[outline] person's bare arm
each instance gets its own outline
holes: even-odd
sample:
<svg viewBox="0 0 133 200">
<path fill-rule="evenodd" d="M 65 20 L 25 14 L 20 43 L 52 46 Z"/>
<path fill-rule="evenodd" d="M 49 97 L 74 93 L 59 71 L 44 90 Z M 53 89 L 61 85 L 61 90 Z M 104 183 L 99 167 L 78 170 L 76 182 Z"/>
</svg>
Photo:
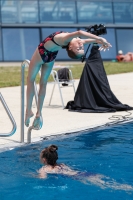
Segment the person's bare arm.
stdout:
<svg viewBox="0 0 133 200">
<path fill-rule="evenodd" d="M 47 174 L 44 170 L 43 168 L 42 168 L 38 170 L 38 177 L 41 178 L 46 179 L 47 178 Z"/>
<path fill-rule="evenodd" d="M 133 52 L 129 52 L 126 54 L 128 54 L 132 55 L 133 53 Z"/>
<path fill-rule="evenodd" d="M 83 44 L 94 43 L 102 44 L 102 43 L 100 40 L 96 39 L 82 39 L 83 43 Z"/>
<path fill-rule="evenodd" d="M 82 39 L 84 45 L 85 44 L 90 43 L 88 44 L 93 43 L 101 44 L 102 45 L 99 49 L 100 51 L 104 50 L 104 51 L 108 49 L 109 51 L 109 46 L 104 45 L 100 40 L 96 39 Z"/>
<path fill-rule="evenodd" d="M 101 41 L 101 43 L 110 47 L 111 47 L 110 43 L 107 42 L 106 39 L 103 38 L 92 34 L 81 30 L 78 31 L 77 31 L 70 33 L 66 33 L 66 34 L 62 39 L 64 43 L 68 43 L 69 42 L 74 38 L 78 37 L 82 37 L 86 39 L 95 39 Z"/>
</svg>

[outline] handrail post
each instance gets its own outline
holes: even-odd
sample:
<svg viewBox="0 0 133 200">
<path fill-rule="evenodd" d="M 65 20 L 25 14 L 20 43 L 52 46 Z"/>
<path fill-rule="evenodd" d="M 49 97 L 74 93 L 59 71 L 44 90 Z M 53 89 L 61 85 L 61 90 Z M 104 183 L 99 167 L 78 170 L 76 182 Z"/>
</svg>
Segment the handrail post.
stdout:
<svg viewBox="0 0 133 200">
<path fill-rule="evenodd" d="M 25 86 L 24 82 L 25 84 L 25 65 L 28 64 L 29 66 L 30 62 L 29 60 L 24 60 L 21 65 L 21 131 L 20 142 L 24 142 L 24 100 L 25 94 L 24 96 L 25 91 L 24 93 L 25 89 L 24 91 Z"/>
<path fill-rule="evenodd" d="M 24 60 L 21 65 L 21 132 L 20 141 L 23 142 L 24 142 L 24 112 L 25 114 L 24 110 L 25 90 L 25 69 L 26 63 L 29 67 L 30 61 L 28 60 Z M 38 97 L 37 86 L 35 82 L 34 81 L 34 91 L 36 104 L 36 106 L 38 101 Z M 32 125 L 30 128 L 29 126 L 28 133 L 27 132 L 28 136 L 27 140 L 31 142 L 31 130 L 34 129 Z M 38 130 L 40 129 L 35 129 Z"/>
<path fill-rule="evenodd" d="M 28 128 L 27 137 L 27 143 L 31 143 L 31 132 L 33 128 L 33 126 L 31 126 Z"/>
</svg>

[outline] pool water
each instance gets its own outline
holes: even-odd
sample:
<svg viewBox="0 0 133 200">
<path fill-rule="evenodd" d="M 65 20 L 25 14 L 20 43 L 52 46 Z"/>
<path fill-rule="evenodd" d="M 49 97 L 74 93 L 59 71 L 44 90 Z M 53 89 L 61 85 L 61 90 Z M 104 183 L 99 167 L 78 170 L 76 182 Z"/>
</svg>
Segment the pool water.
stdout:
<svg viewBox="0 0 133 200">
<path fill-rule="evenodd" d="M 66 136 L 59 136 L 53 139 L 46 140 L 36 143 L 37 144 L 26 145 L 22 147 L 0 153 L 0 200 L 5 200 L 9 199 L 18 200 L 40 200 L 44 199 L 49 200 L 86 200 L 84 199 L 93 200 L 133 200 L 133 122 L 128 123 L 112 127 L 94 131 L 90 133 L 84 132 L 84 133 Z M 52 144 L 58 145 L 59 163 L 64 163 L 74 169 L 83 172 L 90 172 L 95 175 L 100 174 L 105 177 L 105 181 L 100 183 L 96 181 L 88 181 L 87 184 L 74 178 L 61 175 L 49 174 L 47 179 L 39 179 L 37 176 L 37 171 L 42 166 L 39 161 L 39 155 L 41 150 L 45 147 Z M 125 186 L 129 186 L 128 190 Z"/>
</svg>

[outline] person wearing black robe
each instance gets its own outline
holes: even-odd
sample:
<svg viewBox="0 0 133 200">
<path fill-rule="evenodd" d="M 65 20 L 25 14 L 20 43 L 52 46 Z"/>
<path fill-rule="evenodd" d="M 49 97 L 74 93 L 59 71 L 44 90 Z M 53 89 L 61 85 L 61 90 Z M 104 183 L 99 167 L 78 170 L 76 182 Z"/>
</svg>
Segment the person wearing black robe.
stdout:
<svg viewBox="0 0 133 200">
<path fill-rule="evenodd" d="M 116 97 L 111 90 L 107 77 L 106 73 L 104 69 L 103 63 L 99 49 L 99 46 L 93 46 L 91 50 L 91 52 L 88 58 L 84 67 L 78 87 L 74 98 L 74 101 L 69 101 L 66 106 L 65 108 L 70 110 L 69 111 L 83 112 L 86 113 L 102 113 L 111 112 L 122 111 L 133 110 L 133 107 L 131 107 L 125 104 L 122 104 Z"/>
</svg>

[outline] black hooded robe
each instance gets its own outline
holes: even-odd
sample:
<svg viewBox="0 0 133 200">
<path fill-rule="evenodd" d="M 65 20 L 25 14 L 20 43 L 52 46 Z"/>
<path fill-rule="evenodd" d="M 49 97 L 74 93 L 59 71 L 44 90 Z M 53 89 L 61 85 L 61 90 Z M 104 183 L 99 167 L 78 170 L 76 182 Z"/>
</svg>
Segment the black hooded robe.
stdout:
<svg viewBox="0 0 133 200">
<path fill-rule="evenodd" d="M 118 100 L 111 90 L 103 64 L 100 52 L 98 49 L 100 47 L 96 46 L 92 46 L 91 52 L 87 60 L 81 76 L 81 78 L 73 101 L 69 101 L 66 106 L 65 108 L 70 110 L 68 111 L 72 111 L 88 113 L 100 113 L 111 112 L 122 111 L 133 110 L 133 107 L 123 104 Z"/>
</svg>

